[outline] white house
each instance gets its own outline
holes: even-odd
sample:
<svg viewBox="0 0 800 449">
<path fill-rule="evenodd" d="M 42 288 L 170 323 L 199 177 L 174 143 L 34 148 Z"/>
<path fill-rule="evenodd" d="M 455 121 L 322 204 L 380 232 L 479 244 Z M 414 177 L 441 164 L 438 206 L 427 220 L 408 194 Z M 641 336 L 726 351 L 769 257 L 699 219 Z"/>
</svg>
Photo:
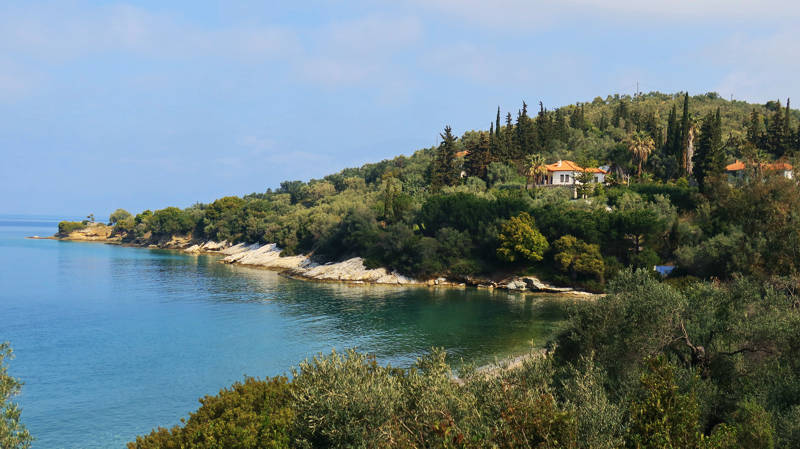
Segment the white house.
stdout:
<svg viewBox="0 0 800 449">
<path fill-rule="evenodd" d="M 608 171 L 598 168 L 583 168 L 571 161 L 565 160 L 559 160 L 558 162 L 546 165 L 547 174 L 544 180 L 544 184 L 551 185 L 573 185 L 581 183 L 577 176 L 584 172 L 593 174 L 592 182 L 599 183 L 604 183 Z"/>
<path fill-rule="evenodd" d="M 791 164 L 784 162 L 777 162 L 773 163 L 763 163 L 759 165 L 762 171 L 767 172 L 765 171 L 777 172 L 788 179 L 793 179 L 793 168 Z M 726 171 L 731 178 L 743 178 L 747 176 L 746 164 L 738 160 L 733 163 L 726 166 Z"/>
</svg>

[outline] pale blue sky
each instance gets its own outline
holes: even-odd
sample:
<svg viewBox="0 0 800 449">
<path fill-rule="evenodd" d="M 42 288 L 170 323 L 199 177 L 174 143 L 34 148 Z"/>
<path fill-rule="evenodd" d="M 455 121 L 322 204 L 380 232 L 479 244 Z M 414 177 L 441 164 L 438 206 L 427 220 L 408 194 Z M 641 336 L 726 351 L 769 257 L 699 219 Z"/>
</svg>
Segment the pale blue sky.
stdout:
<svg viewBox="0 0 800 449">
<path fill-rule="evenodd" d="M 800 41 L 791 26 L 800 18 L 800 1 L 662 0 L 632 3 L 615 0 L 492 0 L 333 1 L 309 0 L 298 6 L 285 2 L 184 1 L 112 2 L 94 1 L 2 2 L 0 10 L 0 213 L 104 215 L 118 206 L 133 211 L 206 202 L 225 195 L 263 191 L 287 179 L 307 179 L 431 146 L 444 125 L 450 124 L 456 132 L 488 127 L 497 106 L 515 113 L 523 100 L 553 107 L 615 93 L 632 93 L 638 80 L 641 90 L 715 92 L 758 102 L 800 94 Z"/>
</svg>

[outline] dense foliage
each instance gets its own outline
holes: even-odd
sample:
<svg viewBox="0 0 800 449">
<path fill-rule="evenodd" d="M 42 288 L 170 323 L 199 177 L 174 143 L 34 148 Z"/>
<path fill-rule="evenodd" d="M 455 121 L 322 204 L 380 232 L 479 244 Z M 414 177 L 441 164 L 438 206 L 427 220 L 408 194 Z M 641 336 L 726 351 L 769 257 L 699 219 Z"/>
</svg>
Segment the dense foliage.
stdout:
<svg viewBox="0 0 800 449">
<path fill-rule="evenodd" d="M 249 379 L 218 395 L 201 400 L 202 406 L 182 427 L 158 430 L 129 444 L 129 448 L 170 447 L 201 448 L 224 447 L 258 448 L 289 447 L 404 447 L 673 448 L 747 448 L 798 447 L 800 438 L 800 298 L 797 294 L 798 280 L 780 279 L 768 282 L 739 278 L 727 284 L 700 282 L 678 289 L 642 270 L 625 270 L 609 285 L 610 294 L 595 301 L 575 303 L 569 324 L 546 354 L 533 354 L 518 368 L 486 372 L 465 369 L 457 383 L 442 351 L 435 350 L 406 370 L 378 365 L 373 358 L 351 351 L 316 357 L 299 365 L 290 382 L 281 377 L 263 381 Z"/>
<path fill-rule="evenodd" d="M 368 267 L 383 266 L 420 279 L 441 276 L 464 280 L 491 277 L 501 273 L 535 273 L 552 281 L 600 291 L 620 268 L 675 264 L 675 275 L 728 278 L 734 273 L 763 276 L 794 274 L 800 266 L 795 217 L 798 186 L 759 165 L 774 159 L 793 160 L 799 147 L 798 112 L 775 102 L 759 105 L 725 100 L 712 93 L 700 95 L 650 93 L 645 95 L 599 97 L 590 102 L 548 110 L 541 105 L 537 114 L 530 116 L 525 103 L 514 119 L 499 112 L 488 131 L 468 131 L 458 138 L 448 126 L 443 132 L 441 146 L 343 171 L 317 180 L 282 182 L 279 189 L 238 197 L 228 197 L 182 209 L 172 207 L 132 215 L 120 209 L 109 218 L 116 232 L 130 242 L 156 243 L 180 235 L 200 240 L 277 243 L 286 255 L 309 253 L 322 262 L 361 256 Z M 546 173 L 545 162 L 568 158 L 585 165 L 608 165 L 608 185 L 588 184 L 575 188 L 536 187 Z M 753 168 L 752 174 L 732 182 L 724 172 L 724 165 L 740 159 Z M 81 225 L 64 221 L 59 227 L 62 234 Z"/>
<path fill-rule="evenodd" d="M 7 449 L 25 449 L 30 447 L 32 441 L 32 437 L 20 420 L 21 410 L 18 405 L 11 400 L 15 395 L 19 394 L 22 384 L 19 380 L 11 376 L 8 372 L 7 360 L 10 360 L 13 356 L 12 350 L 6 341 L 0 344 L 0 448 Z"/>
<path fill-rule="evenodd" d="M 66 221 L 62 221 L 58 223 L 58 234 L 65 236 L 75 231 L 83 229 L 87 227 L 87 223 L 85 222 Z"/>
</svg>

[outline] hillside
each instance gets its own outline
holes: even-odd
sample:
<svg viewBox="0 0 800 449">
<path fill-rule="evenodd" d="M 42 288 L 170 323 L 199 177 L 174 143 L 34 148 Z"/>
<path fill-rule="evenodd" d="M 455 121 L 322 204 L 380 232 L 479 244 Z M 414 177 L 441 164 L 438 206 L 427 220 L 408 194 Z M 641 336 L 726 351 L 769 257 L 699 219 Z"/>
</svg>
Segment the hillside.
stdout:
<svg viewBox="0 0 800 449">
<path fill-rule="evenodd" d="M 309 254 L 317 262 L 338 261 L 361 256 L 367 268 L 383 267 L 420 280 L 443 276 L 456 280 L 512 274 L 535 274 L 557 283 L 575 285 L 597 291 L 624 266 L 645 267 L 667 263 L 678 265 L 675 274 L 728 277 L 733 273 L 792 274 L 800 265 L 800 260 L 774 240 L 778 232 L 790 237 L 797 224 L 781 215 L 770 221 L 752 219 L 778 213 L 783 205 L 797 203 L 796 184 L 765 170 L 755 170 L 753 176 L 770 178 L 768 183 L 746 182 L 731 186 L 724 166 L 739 158 L 751 165 L 776 159 L 792 161 L 798 153 L 798 111 L 783 107 L 779 102 L 757 105 L 723 99 L 715 94 L 693 96 L 652 93 L 634 97 L 616 96 L 531 114 L 525 104 L 514 117 L 498 110 L 488 131 L 468 131 L 458 139 L 447 126 L 438 147 L 419 150 L 413 154 L 345 170 L 310 182 L 284 181 L 277 190 L 219 199 L 211 203 L 130 214 L 120 209 L 111 218 L 115 235 L 127 242 L 147 245 L 184 235 L 194 240 L 277 244 L 283 255 Z M 546 172 L 544 165 L 565 158 L 585 167 L 610 166 L 607 183 L 558 188 L 536 186 Z M 786 255 L 779 264 L 764 256 L 765 251 Z M 763 236 L 757 245 L 743 240 L 744 236 Z M 66 228 L 82 225 L 65 223 Z"/>
</svg>

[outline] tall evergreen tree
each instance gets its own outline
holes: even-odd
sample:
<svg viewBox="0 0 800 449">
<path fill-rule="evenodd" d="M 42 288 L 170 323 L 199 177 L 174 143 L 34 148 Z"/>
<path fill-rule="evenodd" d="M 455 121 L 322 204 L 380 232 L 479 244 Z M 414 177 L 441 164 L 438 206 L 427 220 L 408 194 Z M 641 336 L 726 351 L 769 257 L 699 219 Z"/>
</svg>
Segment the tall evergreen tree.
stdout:
<svg viewBox="0 0 800 449">
<path fill-rule="evenodd" d="M 782 157 L 786 152 L 785 144 L 787 140 L 786 135 L 786 121 L 783 115 L 783 108 L 782 108 L 779 100 L 778 100 L 776 109 L 768 124 L 768 129 L 766 142 L 768 151 L 777 157 Z"/>
<path fill-rule="evenodd" d="M 445 186 L 454 185 L 459 178 L 459 174 L 455 165 L 456 151 L 456 138 L 452 133 L 450 125 L 444 127 L 444 133 L 440 134 L 442 141 L 438 149 L 438 153 L 432 168 L 431 184 L 435 191 Z"/>
<path fill-rule="evenodd" d="M 506 125 L 503 133 L 502 140 L 502 145 L 501 158 L 504 163 L 510 160 L 514 152 L 513 150 L 514 140 L 514 131 L 513 126 L 512 115 L 509 111 L 506 116 Z"/>
<path fill-rule="evenodd" d="M 495 125 L 495 140 L 499 141 L 500 137 L 501 119 L 500 111 L 500 107 L 498 105 L 497 111 Z"/>
<path fill-rule="evenodd" d="M 513 159 L 520 160 L 524 154 L 528 154 L 531 150 L 531 126 L 530 119 L 527 112 L 527 105 L 523 100 L 523 105 L 522 110 L 518 112 L 517 122 L 515 128 L 515 141 Z"/>
<path fill-rule="evenodd" d="M 761 115 L 754 107 L 750 113 L 750 118 L 747 124 L 747 140 L 755 146 L 755 147 L 763 149 L 764 148 L 763 135 L 763 120 Z"/>
<path fill-rule="evenodd" d="M 493 139 L 493 134 L 490 130 L 490 133 L 481 132 L 479 139 L 467 150 L 469 151 L 465 159 L 465 170 L 468 176 L 476 176 L 486 180 L 486 175 L 487 167 L 491 160 L 491 147 Z M 493 123 L 490 127 L 492 129 Z"/>
<path fill-rule="evenodd" d="M 708 185 L 709 180 L 724 173 L 725 161 L 725 156 L 722 138 L 721 116 L 719 107 L 715 113 L 710 113 L 704 118 L 699 137 L 696 151 L 693 158 L 694 168 L 693 172 L 701 191 L 705 191 Z"/>
<path fill-rule="evenodd" d="M 784 141 L 782 147 L 784 154 L 790 153 L 793 147 L 794 136 L 793 131 L 791 127 L 791 117 L 790 102 L 790 98 L 787 98 L 786 108 L 783 117 L 784 121 L 783 132 L 783 137 Z"/>
<path fill-rule="evenodd" d="M 678 127 L 676 106 L 673 103 L 673 105 L 668 118 L 667 129 L 667 137 L 664 146 L 664 154 L 678 157 L 680 152 L 680 136 Z"/>
<path fill-rule="evenodd" d="M 688 92 L 684 94 L 683 110 L 683 114 L 681 119 L 680 134 L 680 142 L 682 147 L 680 151 L 683 152 L 684 150 L 683 146 L 687 140 L 689 131 L 690 124 L 689 107 L 689 97 Z"/>
</svg>

